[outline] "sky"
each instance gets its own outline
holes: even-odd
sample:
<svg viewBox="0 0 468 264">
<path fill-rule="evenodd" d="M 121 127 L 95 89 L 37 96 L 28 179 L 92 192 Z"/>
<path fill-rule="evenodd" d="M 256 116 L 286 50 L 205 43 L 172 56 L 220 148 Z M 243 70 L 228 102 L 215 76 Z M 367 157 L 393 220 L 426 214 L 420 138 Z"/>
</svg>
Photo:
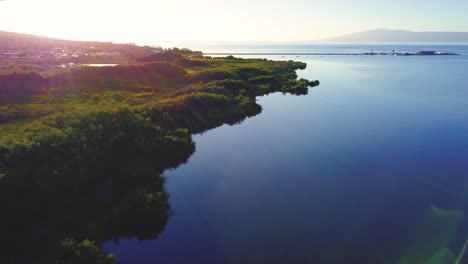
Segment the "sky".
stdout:
<svg viewBox="0 0 468 264">
<path fill-rule="evenodd" d="M 0 30 L 34 34 L 52 37 L 77 40 L 93 40 L 150 44 L 160 42 L 205 41 L 305 41 L 318 40 L 341 35 L 378 28 L 401 29 L 420 31 L 468 31 L 468 1 L 454 0 L 395 0 L 389 1 L 375 0 L 253 0 L 112 0 L 0 0 Z"/>
</svg>

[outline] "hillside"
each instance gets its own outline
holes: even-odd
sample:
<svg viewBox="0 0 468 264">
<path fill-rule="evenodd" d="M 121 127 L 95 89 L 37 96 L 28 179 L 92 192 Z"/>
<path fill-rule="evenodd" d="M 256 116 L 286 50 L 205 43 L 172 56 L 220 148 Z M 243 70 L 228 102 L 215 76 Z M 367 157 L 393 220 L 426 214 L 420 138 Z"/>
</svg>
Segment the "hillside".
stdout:
<svg viewBox="0 0 468 264">
<path fill-rule="evenodd" d="M 325 42 L 353 42 L 357 43 L 374 42 L 428 42 L 451 43 L 468 43 L 468 32 L 417 32 L 402 30 L 377 29 L 355 33 L 347 35 L 321 40 Z"/>
<path fill-rule="evenodd" d="M 16 72 L 37 72 L 45 74 L 49 73 L 65 66 L 80 64 L 121 64 L 134 63 L 136 59 L 153 54 L 155 49 L 147 46 L 142 47 L 132 44 L 117 44 L 109 42 L 79 41 L 75 41 L 55 39 L 32 35 L 0 31 L 0 74 Z"/>
<path fill-rule="evenodd" d="M 122 48 L 130 45 L 126 44 L 115 44 L 111 42 L 83 41 L 77 41 L 57 39 L 34 35 L 11 32 L 4 31 L 0 31 L 0 51 L 8 51 L 13 52 L 19 49 L 24 49 L 26 48 L 38 50 L 39 49 L 47 49 L 57 47 L 66 47 L 74 49 L 87 49 L 92 46 L 97 49 L 111 49 L 115 50 L 122 49 Z"/>
</svg>

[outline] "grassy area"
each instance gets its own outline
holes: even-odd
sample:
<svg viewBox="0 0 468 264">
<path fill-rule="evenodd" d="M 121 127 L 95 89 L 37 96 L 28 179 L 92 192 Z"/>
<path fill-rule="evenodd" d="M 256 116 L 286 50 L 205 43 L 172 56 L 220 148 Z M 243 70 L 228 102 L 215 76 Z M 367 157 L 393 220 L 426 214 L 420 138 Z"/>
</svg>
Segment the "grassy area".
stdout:
<svg viewBox="0 0 468 264">
<path fill-rule="evenodd" d="M 301 63 L 293 62 L 280 62 L 254 59 L 216 58 L 212 59 L 204 58 L 196 58 L 191 60 L 185 59 L 184 64 L 192 60 L 196 66 L 186 67 L 166 62 L 148 63 L 139 65 L 97 68 L 85 67 L 64 70 L 47 77 L 39 84 L 30 83 L 31 76 L 25 76 L 23 81 L 20 76 L 3 89 L 2 104 L 0 104 L 0 142 L 7 143 L 7 139 L 11 138 L 9 131 L 14 130 L 18 133 L 20 126 L 27 126 L 31 121 L 57 114 L 82 113 L 96 111 L 114 111 L 120 108 L 141 109 L 141 106 L 155 105 L 159 102 L 172 103 L 177 104 L 177 97 L 197 93 L 212 94 L 224 94 L 231 101 L 237 101 L 238 105 L 242 100 L 254 102 L 255 96 L 277 91 L 296 93 L 301 94 L 306 93 L 309 83 L 304 80 L 296 80 L 295 70 L 306 66 Z M 226 80 L 235 82 L 230 84 Z M 228 89 L 230 94 L 225 94 Z M 227 89 L 226 85 L 232 86 Z"/>
</svg>

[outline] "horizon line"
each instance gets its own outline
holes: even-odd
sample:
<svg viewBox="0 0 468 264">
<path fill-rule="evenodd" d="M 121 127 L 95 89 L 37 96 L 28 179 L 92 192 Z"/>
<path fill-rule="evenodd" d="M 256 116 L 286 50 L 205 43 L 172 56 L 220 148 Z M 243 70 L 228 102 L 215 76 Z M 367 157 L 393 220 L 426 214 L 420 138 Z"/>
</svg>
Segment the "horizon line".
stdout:
<svg viewBox="0 0 468 264">
<path fill-rule="evenodd" d="M 56 40 L 86 42 L 99 42 L 119 44 L 135 44 L 144 46 L 147 45 L 158 46 L 152 43 L 168 44 L 185 43 L 232 43 L 306 43 L 329 44 L 410 44 L 444 44 L 448 45 L 453 44 L 468 44 L 468 42 L 460 41 L 448 41 L 444 42 L 436 41 L 365 41 L 364 42 L 332 40 L 342 37 L 344 37 L 356 34 L 381 30 L 382 31 L 401 31 L 413 33 L 451 33 L 468 34 L 468 31 L 417 31 L 402 29 L 378 28 L 367 30 L 359 31 L 332 37 L 318 39 L 292 40 L 158 40 L 149 42 L 147 41 L 126 41 L 104 40 L 91 40 L 87 39 L 83 40 L 68 38 L 63 38 L 55 36 L 48 36 L 27 32 L 20 32 L 4 30 L 0 30 L 0 32 L 27 35 L 34 37 L 44 38 Z"/>
</svg>

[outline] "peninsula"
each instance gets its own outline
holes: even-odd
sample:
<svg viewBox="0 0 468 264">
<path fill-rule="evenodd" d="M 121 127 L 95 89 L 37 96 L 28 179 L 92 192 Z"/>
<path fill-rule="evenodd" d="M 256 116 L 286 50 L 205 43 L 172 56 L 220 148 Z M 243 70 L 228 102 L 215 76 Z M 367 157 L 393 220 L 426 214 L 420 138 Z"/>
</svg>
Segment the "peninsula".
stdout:
<svg viewBox="0 0 468 264">
<path fill-rule="evenodd" d="M 132 236 L 141 239 L 154 239 L 164 229 L 170 210 L 168 194 L 165 190 L 163 172 L 186 162 L 196 149 L 191 135 L 224 124 L 234 124 L 261 112 L 261 106 L 256 103 L 256 97 L 276 92 L 288 93 L 298 95 L 307 94 L 308 87 L 317 86 L 319 82 L 299 79 L 295 71 L 306 68 L 305 63 L 290 61 L 274 61 L 262 59 L 242 59 L 233 57 L 213 58 L 185 49 L 165 49 L 124 44 L 63 41 L 8 33 L 8 39 L 0 39 L 0 53 L 3 57 L 0 64 L 0 210 L 7 213 L 0 220 L 0 231 L 3 237 L 0 248 L 0 263 L 19 263 L 25 259 L 33 259 L 35 263 L 118 263 L 116 258 L 103 252 L 99 247 L 102 242 Z M 101 64 L 102 67 L 92 67 L 87 64 Z"/>
</svg>

